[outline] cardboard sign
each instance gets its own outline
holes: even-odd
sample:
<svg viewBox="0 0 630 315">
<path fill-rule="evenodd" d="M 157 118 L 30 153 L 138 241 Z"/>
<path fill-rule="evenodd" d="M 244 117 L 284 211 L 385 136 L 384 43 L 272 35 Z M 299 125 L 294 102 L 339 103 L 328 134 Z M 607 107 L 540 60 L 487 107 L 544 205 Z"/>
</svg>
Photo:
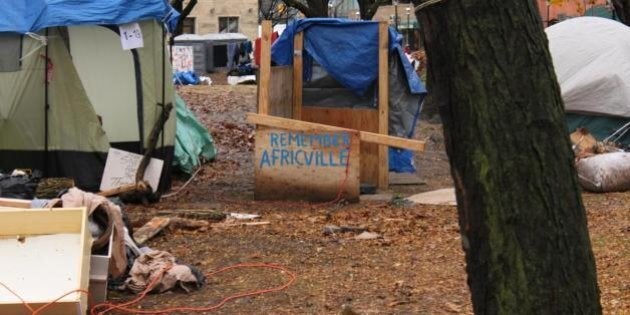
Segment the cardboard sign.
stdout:
<svg viewBox="0 0 630 315">
<path fill-rule="evenodd" d="M 112 148 L 110 147 L 100 188 L 101 191 L 117 188 L 123 185 L 135 183 L 135 178 L 138 167 L 142 159 L 142 155 L 128 152 Z M 144 180 L 148 182 L 155 193 L 159 184 L 164 162 L 159 159 L 152 158 L 145 171 Z"/>
<path fill-rule="evenodd" d="M 340 132 L 320 131 L 299 132 L 258 126 L 256 134 L 255 171 L 255 198 L 261 200 L 293 199 L 317 201 L 333 201 L 341 191 L 344 198 L 353 201 L 358 200 L 359 192 L 359 170 L 360 140 L 357 132 L 338 131 Z"/>
<path fill-rule="evenodd" d="M 194 71 L 194 67 L 193 46 L 172 46 L 172 64 L 173 72 L 186 71 Z"/>
<path fill-rule="evenodd" d="M 138 23 L 129 23 L 127 24 L 123 24 L 119 25 L 120 36 L 123 50 L 129 50 L 137 48 L 143 48 L 143 37 L 141 29 Z"/>
</svg>

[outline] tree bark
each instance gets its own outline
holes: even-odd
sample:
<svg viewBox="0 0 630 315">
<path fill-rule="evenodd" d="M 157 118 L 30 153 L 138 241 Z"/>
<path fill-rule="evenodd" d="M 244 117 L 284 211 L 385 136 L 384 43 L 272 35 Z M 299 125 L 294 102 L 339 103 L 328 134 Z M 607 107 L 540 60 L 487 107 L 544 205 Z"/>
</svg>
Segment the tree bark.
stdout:
<svg viewBox="0 0 630 315">
<path fill-rule="evenodd" d="M 428 58 L 428 89 L 439 108 L 444 125 L 446 147 L 456 188 L 462 244 L 466 255 L 468 280 L 475 314 L 601 314 L 595 266 L 588 233 L 587 223 L 564 119 L 563 105 L 541 21 L 534 1 L 517 0 L 443 0 L 420 10 L 417 15 L 422 24 Z M 425 1 L 413 0 L 416 6 Z"/>
<path fill-rule="evenodd" d="M 630 26 L 630 0 L 612 0 L 615 15 L 619 18 L 620 21 L 626 25 Z"/>
<path fill-rule="evenodd" d="M 328 17 L 328 0 L 306 0 L 306 4 L 302 1 L 298 0 L 283 0 L 288 7 L 292 7 L 298 10 L 303 13 L 305 17 L 309 18 L 316 17 Z"/>
<path fill-rule="evenodd" d="M 359 9 L 361 18 L 363 20 L 371 20 L 376 12 L 379 6 L 383 5 L 387 5 L 391 4 L 391 0 L 358 0 Z"/>
</svg>

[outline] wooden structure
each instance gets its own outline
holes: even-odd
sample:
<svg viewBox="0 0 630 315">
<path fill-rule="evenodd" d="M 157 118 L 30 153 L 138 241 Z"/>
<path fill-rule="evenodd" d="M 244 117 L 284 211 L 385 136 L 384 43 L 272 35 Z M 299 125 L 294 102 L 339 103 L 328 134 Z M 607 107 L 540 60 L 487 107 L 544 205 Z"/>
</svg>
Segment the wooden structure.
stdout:
<svg viewBox="0 0 630 315">
<path fill-rule="evenodd" d="M 334 130 L 358 131 L 361 142 L 359 164 L 360 182 L 374 185 L 381 189 L 388 189 L 389 177 L 388 146 L 398 147 L 420 151 L 424 151 L 424 142 L 388 136 L 389 107 L 388 74 L 389 36 L 387 23 L 383 22 L 379 23 L 378 62 L 378 109 L 359 109 L 304 106 L 302 94 L 303 86 L 303 52 L 304 32 L 298 32 L 294 37 L 293 66 L 271 67 L 271 21 L 262 21 L 261 58 L 258 91 L 258 115 L 250 115 L 247 121 L 260 125 L 291 130 L 309 131 Z M 305 122 L 316 123 L 310 125 Z"/>
<path fill-rule="evenodd" d="M 55 315 L 86 314 L 88 301 L 88 296 L 84 293 L 71 291 L 80 290 L 87 291 L 89 279 L 90 253 L 92 238 L 87 228 L 88 214 L 85 208 L 32 209 L 2 208 L 0 214 L 0 267 L 3 271 L 0 275 L 0 281 L 20 296 L 25 302 L 8 292 L 6 288 L 0 287 L 0 314 L 28 314 L 24 303 L 36 310 L 57 299 L 61 299 L 48 307 L 42 313 Z M 66 292 L 70 294 L 62 298 Z"/>
</svg>

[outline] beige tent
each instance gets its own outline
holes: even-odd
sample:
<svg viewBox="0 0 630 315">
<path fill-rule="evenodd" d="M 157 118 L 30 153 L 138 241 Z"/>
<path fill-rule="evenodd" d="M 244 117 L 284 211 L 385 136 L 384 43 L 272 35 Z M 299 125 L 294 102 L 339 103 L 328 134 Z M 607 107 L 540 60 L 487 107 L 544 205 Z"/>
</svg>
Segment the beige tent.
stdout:
<svg viewBox="0 0 630 315">
<path fill-rule="evenodd" d="M 140 22 L 144 47 L 123 51 L 117 26 L 77 26 L 49 28 L 37 34 L 47 37 L 47 46 L 38 35 L 31 36 L 0 33 L 0 51 L 19 42 L 19 61 L 7 67 L 6 61 L 12 56 L 0 55 L 0 84 L 0 170 L 26 168 L 43 170 L 46 176 L 74 178 L 79 188 L 98 190 L 109 146 L 143 154 L 151 130 L 162 112 L 161 104 L 171 103 L 174 96 L 169 59 L 164 40 L 162 26 L 154 20 Z M 173 113 L 164 128 L 155 156 L 165 160 L 161 188 L 168 186 L 175 134 L 175 118 Z"/>
</svg>

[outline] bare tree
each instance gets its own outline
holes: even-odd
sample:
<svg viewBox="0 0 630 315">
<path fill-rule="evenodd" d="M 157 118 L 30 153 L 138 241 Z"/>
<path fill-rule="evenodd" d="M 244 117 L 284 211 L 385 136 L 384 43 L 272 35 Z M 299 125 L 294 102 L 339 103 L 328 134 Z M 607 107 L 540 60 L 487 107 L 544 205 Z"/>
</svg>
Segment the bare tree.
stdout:
<svg viewBox="0 0 630 315">
<path fill-rule="evenodd" d="M 299 11 L 292 7 L 286 5 L 283 0 L 259 0 L 259 22 L 263 20 L 268 20 L 272 21 L 272 24 L 275 25 L 281 23 L 286 23 L 290 20 L 296 16 Z"/>
<path fill-rule="evenodd" d="M 329 0 L 282 0 L 288 6 L 296 9 L 300 11 L 304 16 L 309 18 L 314 17 L 329 17 L 329 8 L 328 6 Z"/>
<path fill-rule="evenodd" d="M 180 17 L 176 28 L 173 33 L 173 37 L 175 37 L 182 34 L 183 30 L 183 24 L 184 20 L 191 12 L 196 5 L 198 0 L 189 0 L 187 4 L 184 7 L 184 0 L 172 0 L 171 5 L 176 10 L 180 13 Z"/>
<path fill-rule="evenodd" d="M 392 4 L 392 0 L 358 0 L 360 15 L 362 20 L 371 20 L 377 11 L 379 6 Z"/>
<path fill-rule="evenodd" d="M 630 0 L 612 0 L 612 3 L 614 7 L 614 12 L 621 22 L 625 24 L 626 25 L 630 26 Z"/>
</svg>

